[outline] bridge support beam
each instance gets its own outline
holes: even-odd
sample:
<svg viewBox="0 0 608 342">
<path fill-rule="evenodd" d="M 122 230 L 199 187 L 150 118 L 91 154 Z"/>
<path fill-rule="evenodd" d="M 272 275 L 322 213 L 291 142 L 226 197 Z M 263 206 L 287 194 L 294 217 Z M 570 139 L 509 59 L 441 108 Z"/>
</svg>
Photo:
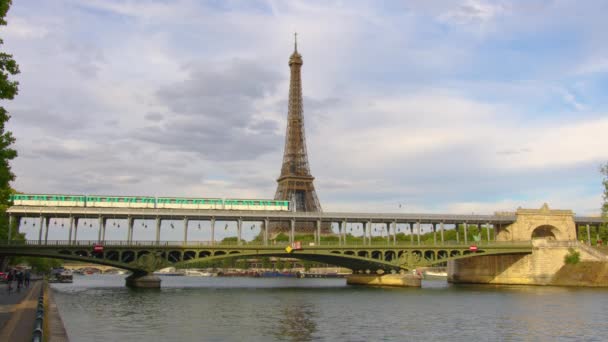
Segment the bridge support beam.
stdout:
<svg viewBox="0 0 608 342">
<path fill-rule="evenodd" d="M 128 217 L 127 219 L 128 235 L 127 239 L 129 243 L 132 243 L 133 239 L 133 219 L 132 217 Z"/>
<path fill-rule="evenodd" d="M 292 243 L 295 241 L 295 219 L 291 219 L 290 224 L 291 227 L 290 231 L 289 242 Z"/>
<path fill-rule="evenodd" d="M 155 239 L 157 246 L 160 242 L 160 237 L 162 220 L 160 217 L 156 217 L 155 221 L 156 233 Z"/>
<path fill-rule="evenodd" d="M 409 223 L 408 226 L 409 224 L 410 232 L 410 242 L 412 246 L 414 243 L 414 223 Z"/>
<path fill-rule="evenodd" d="M 317 244 L 320 245 L 321 237 L 320 239 L 321 231 L 321 221 L 319 220 L 316 221 L 317 235 Z"/>
<path fill-rule="evenodd" d="M 590 225 L 588 224 L 586 225 L 587 239 L 587 244 L 590 245 L 591 245 L 591 240 Z"/>
<path fill-rule="evenodd" d="M 417 244 L 420 245 L 421 225 L 420 221 L 419 220 L 416 224 L 417 236 Z"/>
<path fill-rule="evenodd" d="M 129 276 L 125 279 L 127 287 L 136 288 L 160 288 L 161 283 L 161 279 L 157 276 L 152 273 L 142 272 L 134 272 Z"/>
<path fill-rule="evenodd" d="M 188 218 L 185 217 L 183 220 L 184 230 L 183 243 L 186 244 L 187 244 L 188 238 Z"/>
<path fill-rule="evenodd" d="M 466 222 L 463 224 L 464 232 L 464 243 L 466 244 L 468 243 L 468 239 L 467 235 L 468 235 L 467 227 L 467 223 Z"/>
<path fill-rule="evenodd" d="M 48 236 L 50 224 L 50 217 L 47 217 L 45 220 L 46 225 L 45 232 L 45 239 L 44 244 L 46 245 L 48 241 Z"/>
<path fill-rule="evenodd" d="M 101 216 L 99 216 L 98 221 L 98 239 L 97 237 L 98 242 L 101 242 L 102 240 L 103 221 L 103 217 Z"/>
<path fill-rule="evenodd" d="M 269 219 L 267 218 L 265 219 L 264 220 L 264 234 L 263 238 L 264 240 L 264 245 L 267 246 L 268 244 L 268 235 Z"/>
<path fill-rule="evenodd" d="M 421 287 L 421 279 L 419 276 L 411 274 L 385 274 L 381 275 L 353 274 L 346 277 L 348 285 L 380 286 L 403 287 Z"/>
<path fill-rule="evenodd" d="M 211 218 L 210 222 L 211 230 L 211 244 L 212 246 L 215 245 L 215 218 Z"/>
<path fill-rule="evenodd" d="M 79 220 L 78 218 L 74 218 L 74 231 L 73 244 L 76 244 L 77 240 L 78 226 Z"/>
<path fill-rule="evenodd" d="M 488 221 L 486 224 L 487 239 L 489 243 L 491 241 L 490 232 L 490 224 Z"/>
<path fill-rule="evenodd" d="M 241 245 L 242 231 L 242 218 L 239 218 L 237 221 L 237 244 L 240 245 Z"/>
<path fill-rule="evenodd" d="M 72 244 L 73 226 L 73 220 L 74 220 L 73 216 L 70 216 L 69 219 L 69 227 L 68 244 L 70 245 Z"/>
<path fill-rule="evenodd" d="M 10 243 L 12 236 L 12 228 L 14 221 L 14 217 L 13 215 L 9 215 L 9 225 L 8 229 L 7 242 Z"/>
<path fill-rule="evenodd" d="M 441 245 L 444 245 L 444 224 L 442 221 L 440 224 L 440 231 Z"/>
</svg>

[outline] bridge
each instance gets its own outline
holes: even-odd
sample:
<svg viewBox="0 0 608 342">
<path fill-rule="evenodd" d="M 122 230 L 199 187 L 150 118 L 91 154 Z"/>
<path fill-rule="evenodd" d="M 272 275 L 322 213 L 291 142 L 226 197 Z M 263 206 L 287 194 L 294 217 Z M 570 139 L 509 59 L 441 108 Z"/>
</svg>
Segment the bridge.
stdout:
<svg viewBox="0 0 608 342">
<path fill-rule="evenodd" d="M 100 264 L 129 270 L 134 273 L 126 282 L 134 286 L 159 286 L 160 282 L 150 284 L 145 281 L 153 271 L 169 266 L 186 267 L 205 261 L 212 262 L 227 258 L 262 257 L 286 257 L 325 263 L 352 269 L 356 273 L 397 273 L 423 266 L 429 266 L 484 256 L 504 256 L 531 255 L 535 249 L 531 241 L 536 238 L 562 241 L 576 241 L 577 231 L 585 228 L 590 235 L 590 226 L 603 224 L 602 218 L 575 216 L 570 210 L 550 210 L 546 205 L 539 209 L 519 209 L 515 212 L 490 215 L 343 213 L 322 213 L 261 211 L 247 210 L 206 210 L 62 207 L 13 206 L 7 210 L 9 217 L 9 239 L 0 243 L 0 255 L 17 255 L 46 257 Z M 179 241 L 160 241 L 163 220 L 184 220 L 183 239 Z M 156 239 L 152 241 L 140 241 L 132 239 L 135 220 L 155 220 Z M 38 240 L 16 241 L 11 240 L 13 226 L 18 231 L 24 220 L 38 220 Z M 234 221 L 237 227 L 237 238 L 234 242 L 215 241 L 215 221 Z M 189 221 L 208 222 L 210 227 L 212 239 L 208 241 L 188 241 Z M 66 240 L 49 240 L 50 219 L 69 219 L 69 232 Z M 312 223 L 316 228 L 313 241 L 302 244 L 301 249 L 291 250 L 285 248 L 296 241 L 299 225 L 310 227 Z M 77 238 L 79 220 L 97 220 L 97 239 L 84 241 Z M 125 220 L 124 239 L 119 241 L 105 240 L 107 220 Z M 248 242 L 242 239 L 243 222 L 258 222 L 262 224 L 261 239 Z M 283 223 L 289 227 L 289 241 L 278 243 L 269 238 L 269 226 Z M 487 230 L 486 241 L 468 241 L 467 229 L 471 224 Z M 449 229 L 464 229 L 463 240 L 446 241 L 443 233 Z M 332 240 L 320 232 L 323 224 L 334 225 L 337 229 Z M 353 223 L 363 227 L 360 239 L 354 242 L 349 237 Z M 433 233 L 433 243 L 421 241 L 422 227 Z M 409 234 L 409 241 L 397 240 L 398 235 Z M 377 226 L 382 227 L 382 239 L 378 240 Z"/>
</svg>

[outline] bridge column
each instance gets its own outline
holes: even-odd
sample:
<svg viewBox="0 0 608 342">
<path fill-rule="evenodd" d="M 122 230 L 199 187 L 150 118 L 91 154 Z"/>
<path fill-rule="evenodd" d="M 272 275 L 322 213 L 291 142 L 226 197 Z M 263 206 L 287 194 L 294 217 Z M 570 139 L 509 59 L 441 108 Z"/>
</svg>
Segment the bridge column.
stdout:
<svg viewBox="0 0 608 342">
<path fill-rule="evenodd" d="M 397 223 L 395 220 L 392 224 L 393 228 L 393 245 L 396 245 L 397 227 Z"/>
<path fill-rule="evenodd" d="M 268 244 L 268 233 L 269 219 L 267 218 L 265 219 L 264 220 L 264 245 L 267 246 Z"/>
<path fill-rule="evenodd" d="M 103 218 L 102 221 L 102 230 L 101 241 L 104 242 L 105 242 L 106 238 L 106 231 L 107 223 L 108 219 L 107 218 Z"/>
<path fill-rule="evenodd" d="M 7 243 L 10 243 L 12 236 L 12 228 L 14 220 L 14 216 L 9 214 L 9 223 L 7 239 Z"/>
<path fill-rule="evenodd" d="M 75 244 L 77 243 L 77 239 L 78 225 L 79 220 L 76 216 L 74 219 L 73 217 L 74 223 L 74 231 L 73 244 Z"/>
<path fill-rule="evenodd" d="M 162 220 L 161 218 L 157 216 L 155 220 L 156 232 L 155 240 L 157 245 L 159 245 L 160 241 L 160 237 Z"/>
<path fill-rule="evenodd" d="M 419 220 L 416 224 L 417 230 L 417 244 L 420 245 L 420 238 L 421 224 Z"/>
<path fill-rule="evenodd" d="M 368 245 L 372 246 L 372 224 L 373 224 L 371 220 L 370 220 L 367 225 L 366 229 L 368 242 Z"/>
<path fill-rule="evenodd" d="M 435 223 L 431 223 L 431 226 L 433 230 L 433 235 L 434 245 L 438 244 L 437 243 L 436 225 Z"/>
<path fill-rule="evenodd" d="M 72 244 L 73 226 L 74 220 L 73 216 L 70 216 L 69 219 L 69 232 L 68 241 L 68 245 L 70 245 Z"/>
<path fill-rule="evenodd" d="M 467 225 L 466 221 L 463 225 L 464 229 L 464 243 L 467 244 L 468 242 L 468 237 Z"/>
<path fill-rule="evenodd" d="M 103 225 L 103 220 L 102 216 L 99 216 L 98 221 L 98 237 L 97 239 L 98 243 L 101 242 L 102 229 Z"/>
<path fill-rule="evenodd" d="M 317 244 L 320 245 L 321 243 L 320 244 L 321 238 L 320 240 L 321 230 L 321 220 L 317 220 L 316 222 L 317 234 Z"/>
<path fill-rule="evenodd" d="M 48 236 L 50 223 L 50 217 L 47 217 L 45 220 L 46 225 L 45 232 L 45 239 L 44 244 L 46 245 L 48 240 Z"/>
<path fill-rule="evenodd" d="M 444 245 L 444 224 L 442 221 L 440 224 L 440 233 L 441 245 Z"/>
<path fill-rule="evenodd" d="M 412 246 L 414 243 L 413 238 L 414 240 L 414 223 L 408 223 L 410 230 L 410 240 Z"/>
<path fill-rule="evenodd" d="M 490 232 L 490 224 L 488 221 L 486 224 L 487 239 L 489 243 L 491 241 Z"/>
<path fill-rule="evenodd" d="M 42 244 L 42 234 L 43 222 L 43 218 L 44 217 L 40 216 L 39 221 L 39 226 L 38 243 L 39 245 Z"/>
<path fill-rule="evenodd" d="M 129 244 L 131 244 L 133 240 L 133 218 L 129 216 L 127 219 L 128 234 L 128 238 L 127 239 Z"/>
<path fill-rule="evenodd" d="M 597 244 L 600 239 L 599 231 L 600 227 L 599 224 L 595 226 L 596 228 L 596 246 Z"/>
<path fill-rule="evenodd" d="M 455 228 L 454 228 L 456 232 L 456 242 L 458 243 L 460 242 L 459 233 L 459 227 L 457 223 L 455 223 Z"/>
<path fill-rule="evenodd" d="M 339 233 L 340 237 L 339 241 L 342 241 L 342 245 L 346 245 L 346 233 L 345 235 L 346 227 L 346 222 L 344 219 L 341 223 L 340 221 L 340 226 Z"/>
<path fill-rule="evenodd" d="M 290 243 L 293 243 L 295 240 L 295 219 L 291 219 L 291 223 L 290 221 L 291 227 L 290 235 L 289 239 Z"/>
<path fill-rule="evenodd" d="M 186 245 L 188 240 L 188 222 L 189 222 L 187 217 L 184 217 L 183 222 L 184 220 L 184 231 L 183 244 Z"/>
<path fill-rule="evenodd" d="M 210 221 L 211 229 L 211 244 L 212 246 L 215 245 L 215 219 L 213 216 Z"/>
<path fill-rule="evenodd" d="M 237 244 L 240 245 L 241 245 L 241 241 L 242 227 L 242 218 L 239 218 L 237 221 Z"/>
<path fill-rule="evenodd" d="M 587 244 L 590 245 L 591 245 L 591 240 L 590 225 L 588 224 L 586 225 L 587 237 Z"/>
</svg>

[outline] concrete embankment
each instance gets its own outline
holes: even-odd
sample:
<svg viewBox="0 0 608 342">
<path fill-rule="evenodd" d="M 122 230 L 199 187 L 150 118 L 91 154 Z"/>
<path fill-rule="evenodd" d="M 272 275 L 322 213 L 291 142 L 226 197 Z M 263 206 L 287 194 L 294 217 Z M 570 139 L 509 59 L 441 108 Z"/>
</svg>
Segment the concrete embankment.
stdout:
<svg viewBox="0 0 608 342">
<path fill-rule="evenodd" d="M 47 301 L 47 305 L 45 307 L 45 322 L 45 336 L 47 336 L 47 342 L 65 342 L 69 341 L 68 335 L 58 310 L 53 296 L 53 292 L 47 284 L 45 291 L 45 297 Z"/>
<path fill-rule="evenodd" d="M 404 287 L 421 287 L 421 278 L 418 276 L 410 274 L 396 274 L 374 275 L 357 274 L 353 274 L 346 277 L 348 286 L 349 285 L 383 286 Z"/>
</svg>

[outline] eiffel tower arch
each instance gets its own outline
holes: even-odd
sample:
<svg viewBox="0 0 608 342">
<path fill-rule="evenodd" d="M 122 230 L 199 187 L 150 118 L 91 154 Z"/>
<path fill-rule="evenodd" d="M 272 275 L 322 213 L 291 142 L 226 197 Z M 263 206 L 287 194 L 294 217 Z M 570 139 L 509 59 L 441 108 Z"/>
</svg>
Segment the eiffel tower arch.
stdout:
<svg viewBox="0 0 608 342">
<path fill-rule="evenodd" d="M 303 60 L 297 49 L 297 39 L 294 45 L 294 51 L 289 59 L 290 75 L 290 80 L 288 104 L 288 114 L 283 161 L 274 200 L 285 200 L 290 201 L 292 210 L 299 212 L 321 212 L 322 209 L 313 184 L 314 178 L 311 174 L 308 160 L 305 135 L 302 92 L 301 71 Z M 290 222 L 278 222 L 270 227 L 271 236 L 284 232 L 289 232 Z M 301 223 L 295 228 L 298 233 L 312 233 L 316 231 L 315 223 Z M 331 234 L 331 228 L 329 223 L 323 223 L 321 229 L 321 234 Z"/>
</svg>

